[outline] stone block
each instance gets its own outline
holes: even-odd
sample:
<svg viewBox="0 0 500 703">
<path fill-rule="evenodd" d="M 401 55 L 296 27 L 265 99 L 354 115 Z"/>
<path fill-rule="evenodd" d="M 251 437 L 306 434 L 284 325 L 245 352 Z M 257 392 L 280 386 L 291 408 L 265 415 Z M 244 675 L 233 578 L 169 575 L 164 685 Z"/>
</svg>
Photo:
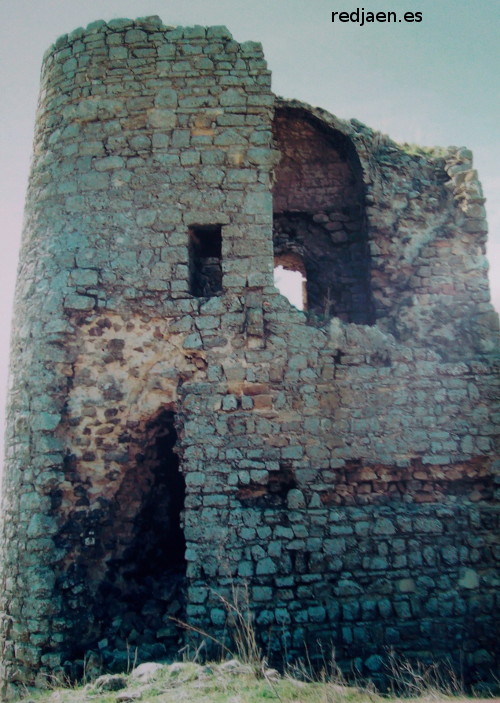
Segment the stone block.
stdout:
<svg viewBox="0 0 500 703">
<path fill-rule="evenodd" d="M 177 117 L 176 112 L 170 109 L 162 108 L 159 107 L 149 110 L 147 115 L 148 123 L 152 128 L 166 130 L 173 130 L 177 125 Z"/>
</svg>

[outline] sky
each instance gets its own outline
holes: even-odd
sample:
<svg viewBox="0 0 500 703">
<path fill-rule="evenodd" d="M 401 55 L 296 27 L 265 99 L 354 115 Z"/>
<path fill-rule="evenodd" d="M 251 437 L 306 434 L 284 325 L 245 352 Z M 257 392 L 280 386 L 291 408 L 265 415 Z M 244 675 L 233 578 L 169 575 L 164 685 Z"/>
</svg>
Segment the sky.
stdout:
<svg viewBox="0 0 500 703">
<path fill-rule="evenodd" d="M 0 328 L 0 421 L 3 426 L 12 304 L 31 149 L 42 54 L 60 35 L 98 19 L 159 15 L 167 25 L 226 25 L 237 41 L 260 41 L 273 76 L 272 88 L 275 94 L 298 99 L 323 108 L 343 119 L 355 118 L 398 141 L 430 146 L 466 146 L 471 148 L 487 200 L 486 205 L 490 230 L 488 250 L 493 301 L 500 311 L 500 51 L 499 46 L 500 0 L 271 0 L 57 0 L 0 0 Z M 332 12 L 352 12 L 356 10 L 396 12 L 399 19 L 407 12 L 421 13 L 421 22 L 371 23 L 331 22 Z"/>
</svg>

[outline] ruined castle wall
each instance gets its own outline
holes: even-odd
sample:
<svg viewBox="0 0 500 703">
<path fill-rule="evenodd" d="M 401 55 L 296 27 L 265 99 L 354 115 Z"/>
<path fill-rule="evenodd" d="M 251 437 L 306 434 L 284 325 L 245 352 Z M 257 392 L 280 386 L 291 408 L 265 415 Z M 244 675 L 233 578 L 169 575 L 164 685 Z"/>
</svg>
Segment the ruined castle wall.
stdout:
<svg viewBox="0 0 500 703">
<path fill-rule="evenodd" d="M 186 534 L 192 541 L 187 572 L 196 578 L 190 589 L 188 613 L 207 628 L 222 624 L 223 608 L 206 586 L 216 582 L 225 597 L 230 598 L 233 579 L 249 581 L 258 621 L 265 632 L 271 632 L 270 652 L 298 652 L 304 639 L 334 643 L 337 658 L 348 668 L 354 660 L 373 674 L 382 673 L 384 652 L 392 646 L 410 656 L 426 660 L 447 655 L 457 664 L 461 655 L 469 668 L 485 671 L 493 664 L 496 646 L 492 634 L 496 593 L 498 513 L 494 505 L 494 488 L 490 455 L 497 430 L 487 399 L 479 400 L 480 383 L 467 385 L 464 377 L 472 370 L 456 364 L 440 364 L 432 354 L 383 345 L 389 341 L 353 327 L 327 341 L 310 329 L 273 323 L 268 343 L 269 356 L 260 353 L 256 378 L 266 381 L 251 385 L 240 368 L 240 388 L 233 381 L 231 399 L 221 398 L 226 415 L 217 417 L 218 429 L 226 438 L 223 449 L 201 448 L 204 422 L 189 429 L 199 434 L 184 439 L 200 462 L 200 470 L 189 478 L 198 489 L 186 501 L 198 510 L 186 513 Z M 473 418 L 482 417 L 477 435 L 467 437 Z M 498 383 L 494 374 L 485 367 L 486 383 Z M 208 463 L 211 467 L 209 482 L 200 472 Z M 252 359 L 255 373 L 256 355 L 247 353 L 244 360 Z M 237 368 L 230 368 L 231 377 L 238 378 Z M 367 364 L 366 348 L 374 350 Z"/>
<path fill-rule="evenodd" d="M 403 341 L 434 348 L 447 358 L 456 360 L 492 351 L 495 347 L 491 331 L 497 328 L 496 315 L 491 306 L 485 271 L 487 267 L 485 252 L 487 226 L 482 189 L 472 165 L 472 153 L 466 148 L 418 149 L 411 145 L 400 146 L 379 135 L 375 138 L 361 126 L 355 141 L 363 165 L 366 185 L 371 248 L 372 286 L 376 309 L 375 316 L 379 325 Z M 371 146 L 367 153 L 361 145 L 368 137 Z M 460 352 L 452 342 L 459 336 Z"/>
<path fill-rule="evenodd" d="M 485 254 L 487 227 L 482 189 L 472 165 L 472 153 L 466 148 L 420 148 L 414 145 L 399 145 L 355 120 L 343 121 L 317 108 L 311 108 L 298 101 L 280 100 L 277 104 L 275 134 L 280 142 L 280 124 L 288 122 L 283 150 L 288 155 L 277 169 L 278 181 L 275 185 L 275 212 L 286 209 L 278 176 L 284 175 L 284 191 L 296 193 L 293 175 L 293 159 L 309 161 L 318 175 L 327 159 L 326 155 L 336 142 L 341 155 L 340 163 L 350 163 L 350 176 L 342 179 L 340 170 L 330 167 L 332 185 L 323 189 L 321 177 L 314 182 L 323 194 L 323 202 L 308 188 L 301 186 L 302 200 L 308 199 L 310 212 L 316 214 L 315 232 L 326 229 L 333 245 L 337 247 L 350 239 L 369 240 L 369 254 L 358 255 L 357 268 L 361 259 L 369 280 L 369 292 L 363 304 L 369 317 L 361 321 L 339 309 L 337 316 L 346 321 L 376 323 L 380 328 L 393 334 L 403 342 L 434 349 L 454 360 L 494 351 L 495 345 L 491 332 L 497 325 L 496 315 L 491 305 L 487 279 L 484 274 L 488 266 Z M 347 203 L 361 211 L 365 221 L 349 217 L 337 217 L 327 211 L 335 202 L 334 190 Z M 324 147 L 301 149 L 300 141 L 315 132 Z M 291 194 L 286 205 L 292 210 L 304 210 L 304 203 Z M 358 194 L 358 199 L 346 198 L 345 185 L 351 182 L 351 194 Z M 364 184 L 363 197 L 359 198 L 358 167 Z M 458 335 L 461 341 L 460 350 L 452 343 Z M 355 159 L 349 149 L 349 141 L 355 146 Z"/>
<path fill-rule="evenodd" d="M 486 677 L 495 665 L 494 617 L 498 610 L 498 513 L 494 504 L 498 453 L 497 321 L 487 300 L 481 196 L 465 150 L 440 155 L 408 152 L 356 122 L 347 123 L 298 103 L 277 101 L 273 126 L 275 101 L 260 44 L 235 42 L 225 28 L 169 28 L 151 18 L 97 23 L 59 39 L 45 58 L 17 295 L 2 532 L 2 571 L 0 586 L 2 677 L 7 692 L 61 670 L 77 675 L 84 656 L 114 669 L 126 666 L 127 646 L 137 648 L 139 659 L 162 658 L 184 640 L 171 615 L 214 633 L 224 631 L 225 615 L 219 595 L 232 598 L 234 585 L 247 588 L 261 637 L 273 658 L 314 651 L 317 641 L 335 647 L 340 664 L 381 677 L 388 647 L 418 659 L 450 657 L 472 680 Z M 301 248 L 287 247 L 313 264 L 303 245 L 340 232 L 335 200 L 348 191 L 351 215 L 342 220 L 342 232 L 362 235 L 364 296 L 338 298 L 345 311 L 297 311 L 272 285 L 273 258 L 282 254 L 277 217 L 289 227 L 301 213 Z M 295 142 L 306 177 L 299 182 L 288 169 Z M 330 168 L 342 185 L 330 189 Z M 324 168 L 324 180 L 306 176 Z M 348 253 L 336 272 L 353 263 Z"/>
</svg>

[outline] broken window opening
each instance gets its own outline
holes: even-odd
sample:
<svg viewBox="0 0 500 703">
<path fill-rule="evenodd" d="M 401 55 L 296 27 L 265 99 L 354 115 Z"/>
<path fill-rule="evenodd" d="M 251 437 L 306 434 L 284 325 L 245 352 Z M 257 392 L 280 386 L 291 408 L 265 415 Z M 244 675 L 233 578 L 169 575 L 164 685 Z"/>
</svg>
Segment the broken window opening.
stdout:
<svg viewBox="0 0 500 703">
<path fill-rule="evenodd" d="M 218 296 L 223 293 L 222 280 L 222 237 L 220 225 L 208 225 L 206 226 L 192 226 L 189 231 L 189 262 L 190 290 L 191 294 L 197 297 L 209 297 Z"/>
<path fill-rule="evenodd" d="M 305 267 L 301 257 L 292 253 L 276 256 L 274 262 L 274 284 L 281 294 L 288 299 L 290 303 L 300 310 L 307 310 L 307 279 Z"/>
</svg>

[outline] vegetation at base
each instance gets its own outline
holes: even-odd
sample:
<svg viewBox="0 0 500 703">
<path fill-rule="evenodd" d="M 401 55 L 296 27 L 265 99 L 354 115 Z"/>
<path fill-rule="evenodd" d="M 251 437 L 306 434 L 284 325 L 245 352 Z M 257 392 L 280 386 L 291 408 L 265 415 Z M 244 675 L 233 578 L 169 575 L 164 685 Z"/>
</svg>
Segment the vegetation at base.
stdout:
<svg viewBox="0 0 500 703">
<path fill-rule="evenodd" d="M 146 703 L 264 703 L 271 700 L 280 703 L 384 703 L 401 701 L 403 697 L 381 695 L 366 687 L 348 685 L 341 679 L 330 678 L 325 675 L 322 680 L 303 680 L 287 675 L 280 675 L 277 671 L 263 667 L 259 674 L 253 666 L 234 660 L 218 663 L 199 664 L 191 662 L 158 665 L 144 664 L 127 675 L 118 674 L 101 676 L 91 683 L 77 687 L 58 687 L 32 693 L 23 699 L 25 703 L 91 703 L 132 703 L 137 700 Z M 425 679 L 416 676 L 409 691 L 412 695 L 404 701 L 419 701 L 423 703 L 457 703 L 471 699 L 426 687 Z"/>
</svg>

